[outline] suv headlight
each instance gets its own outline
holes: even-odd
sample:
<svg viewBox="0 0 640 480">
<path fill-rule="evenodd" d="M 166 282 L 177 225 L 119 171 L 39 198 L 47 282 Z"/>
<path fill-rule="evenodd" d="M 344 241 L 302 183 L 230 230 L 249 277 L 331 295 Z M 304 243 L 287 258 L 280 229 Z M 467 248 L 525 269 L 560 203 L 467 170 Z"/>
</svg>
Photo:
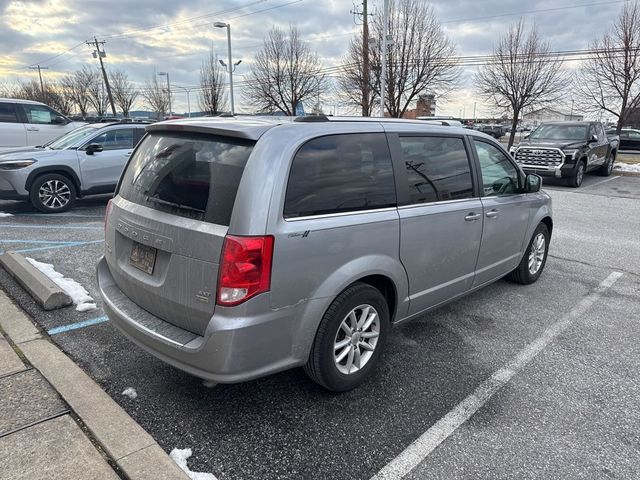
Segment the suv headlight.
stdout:
<svg viewBox="0 0 640 480">
<path fill-rule="evenodd" d="M 569 150 L 564 150 L 563 152 L 567 161 L 575 161 L 580 151 L 581 150 L 576 150 L 573 149 Z"/>
<path fill-rule="evenodd" d="M 35 159 L 25 159 L 23 160 L 12 160 L 0 161 L 0 170 L 15 170 L 25 168 L 30 166 L 37 162 Z"/>
</svg>

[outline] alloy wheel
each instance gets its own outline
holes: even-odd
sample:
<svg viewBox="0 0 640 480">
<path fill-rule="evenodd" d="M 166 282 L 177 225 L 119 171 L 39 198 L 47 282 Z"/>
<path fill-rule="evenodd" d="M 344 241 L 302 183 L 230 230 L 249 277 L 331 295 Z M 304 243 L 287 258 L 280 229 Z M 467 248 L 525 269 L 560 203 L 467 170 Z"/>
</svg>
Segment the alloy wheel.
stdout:
<svg viewBox="0 0 640 480">
<path fill-rule="evenodd" d="M 546 242 L 545 237 L 543 233 L 538 233 L 534 238 L 532 242 L 529 256 L 528 261 L 528 267 L 530 275 L 536 275 L 540 269 L 544 260 Z"/>
<path fill-rule="evenodd" d="M 339 372 L 346 375 L 352 374 L 362 369 L 369 361 L 373 355 L 380 335 L 380 319 L 377 310 L 369 304 L 363 304 L 352 309 L 344 318 L 339 327 L 334 340 L 334 359 L 335 365 Z"/>
<path fill-rule="evenodd" d="M 41 185 L 38 192 L 38 196 L 41 203 L 48 208 L 55 209 L 61 208 L 67 205 L 71 198 L 71 192 L 69 186 L 65 183 L 59 180 L 48 180 Z"/>
</svg>

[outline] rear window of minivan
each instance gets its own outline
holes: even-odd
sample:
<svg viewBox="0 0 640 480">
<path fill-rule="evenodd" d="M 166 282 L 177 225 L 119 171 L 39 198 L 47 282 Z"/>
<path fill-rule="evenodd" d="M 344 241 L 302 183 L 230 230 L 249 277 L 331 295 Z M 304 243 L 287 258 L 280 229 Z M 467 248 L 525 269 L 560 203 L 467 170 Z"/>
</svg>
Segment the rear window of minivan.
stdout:
<svg viewBox="0 0 640 480">
<path fill-rule="evenodd" d="M 228 137 L 182 133 L 156 132 L 148 135 L 143 139 L 124 172 L 118 194 L 124 198 L 137 204 L 175 215 L 221 225 L 228 226 L 241 177 L 255 142 Z"/>
</svg>

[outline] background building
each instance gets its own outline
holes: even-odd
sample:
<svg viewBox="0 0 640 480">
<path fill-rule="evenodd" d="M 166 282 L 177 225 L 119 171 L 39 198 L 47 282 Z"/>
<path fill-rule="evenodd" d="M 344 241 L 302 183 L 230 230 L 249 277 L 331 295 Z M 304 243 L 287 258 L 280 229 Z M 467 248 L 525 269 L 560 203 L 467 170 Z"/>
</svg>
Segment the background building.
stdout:
<svg viewBox="0 0 640 480">
<path fill-rule="evenodd" d="M 525 123 L 536 125 L 543 122 L 554 121 L 583 121 L 585 116 L 574 114 L 561 112 L 561 111 L 545 107 L 528 113 L 523 115 L 522 120 Z"/>
</svg>

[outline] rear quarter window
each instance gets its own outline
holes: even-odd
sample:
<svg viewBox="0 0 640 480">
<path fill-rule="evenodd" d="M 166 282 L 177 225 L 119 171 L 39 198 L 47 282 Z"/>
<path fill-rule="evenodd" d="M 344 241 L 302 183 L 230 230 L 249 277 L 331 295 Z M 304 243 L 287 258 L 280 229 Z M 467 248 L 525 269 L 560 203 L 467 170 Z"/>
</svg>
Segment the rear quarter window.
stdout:
<svg viewBox="0 0 640 480">
<path fill-rule="evenodd" d="M 323 136 L 309 141 L 300 148 L 293 159 L 288 181 L 284 210 L 284 217 L 289 218 L 391 207 L 396 205 L 396 196 L 391 158 L 385 135 L 376 133 L 369 134 L 347 134 Z"/>
<path fill-rule="evenodd" d="M 241 177 L 255 142 L 218 136 L 164 133 L 157 132 L 150 134 L 144 138 L 125 170 L 118 194 L 132 202 L 175 215 L 216 224 L 228 226 Z"/>
</svg>

